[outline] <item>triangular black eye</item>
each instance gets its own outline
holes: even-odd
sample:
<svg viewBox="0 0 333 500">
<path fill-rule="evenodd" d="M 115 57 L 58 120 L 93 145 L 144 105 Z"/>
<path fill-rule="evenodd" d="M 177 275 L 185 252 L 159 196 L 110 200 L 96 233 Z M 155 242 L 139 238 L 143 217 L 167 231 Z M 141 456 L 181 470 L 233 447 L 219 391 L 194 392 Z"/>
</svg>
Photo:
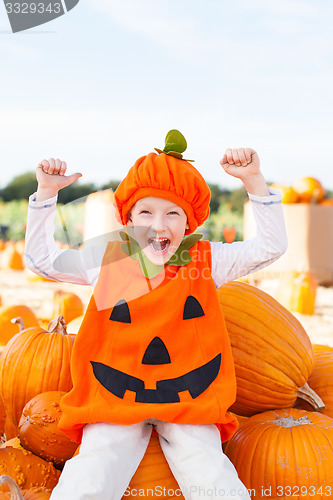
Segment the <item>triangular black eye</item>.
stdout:
<svg viewBox="0 0 333 500">
<path fill-rule="evenodd" d="M 170 356 L 166 347 L 163 341 L 159 337 L 155 337 L 149 344 L 146 350 L 142 360 L 142 364 L 156 365 L 163 364 L 171 363 Z"/>
<path fill-rule="evenodd" d="M 189 319 L 201 317 L 205 315 L 204 311 L 203 311 L 202 307 L 196 298 L 192 296 L 188 296 L 186 300 L 184 308 L 183 317 L 184 320 Z"/>
<path fill-rule="evenodd" d="M 114 307 L 111 314 L 109 319 L 113 321 L 121 322 L 126 323 L 131 323 L 131 320 L 129 308 L 127 303 L 125 300 L 121 300 L 117 302 L 117 303 Z"/>
</svg>

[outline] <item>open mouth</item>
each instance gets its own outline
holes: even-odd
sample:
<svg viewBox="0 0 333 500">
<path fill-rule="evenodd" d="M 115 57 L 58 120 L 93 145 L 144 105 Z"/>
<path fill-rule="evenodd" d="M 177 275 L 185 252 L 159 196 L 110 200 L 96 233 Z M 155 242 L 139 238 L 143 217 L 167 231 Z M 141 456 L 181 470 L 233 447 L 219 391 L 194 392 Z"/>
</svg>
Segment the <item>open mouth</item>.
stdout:
<svg viewBox="0 0 333 500">
<path fill-rule="evenodd" d="M 181 376 L 170 379 L 157 381 L 156 385 L 156 389 L 147 389 L 143 380 L 130 375 L 99 362 L 91 361 L 93 372 L 97 380 L 110 392 L 119 398 L 124 398 L 125 392 L 128 390 L 136 393 L 135 401 L 142 403 L 175 403 L 180 402 L 179 392 L 188 390 L 194 400 L 210 386 L 217 376 L 219 372 L 221 363 L 221 354 L 219 354 L 207 363 Z"/>
<path fill-rule="evenodd" d="M 169 247 L 171 242 L 168 238 L 149 238 L 148 240 L 149 248 L 154 252 L 152 253 L 161 254 L 166 253 Z"/>
</svg>

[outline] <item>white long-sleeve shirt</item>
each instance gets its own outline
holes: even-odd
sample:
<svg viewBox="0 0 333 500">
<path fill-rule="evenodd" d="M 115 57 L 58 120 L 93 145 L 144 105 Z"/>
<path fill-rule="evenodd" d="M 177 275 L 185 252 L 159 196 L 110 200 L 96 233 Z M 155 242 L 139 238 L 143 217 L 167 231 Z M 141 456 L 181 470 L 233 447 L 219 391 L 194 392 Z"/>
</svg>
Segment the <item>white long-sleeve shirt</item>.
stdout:
<svg viewBox="0 0 333 500">
<path fill-rule="evenodd" d="M 29 199 L 25 245 L 25 258 L 26 266 L 38 275 L 62 282 L 95 286 L 99 275 L 102 260 L 106 247 L 105 245 L 84 247 L 80 250 L 72 249 L 60 249 L 54 241 L 54 221 L 56 210 L 57 196 L 44 201 L 36 201 L 36 192 Z M 283 213 L 281 196 L 278 191 L 270 189 L 270 195 L 260 197 L 249 194 L 257 229 L 256 237 L 248 240 L 230 243 L 210 242 L 212 255 L 212 277 L 216 287 L 267 266 L 276 260 L 287 250 L 287 238 Z"/>
</svg>

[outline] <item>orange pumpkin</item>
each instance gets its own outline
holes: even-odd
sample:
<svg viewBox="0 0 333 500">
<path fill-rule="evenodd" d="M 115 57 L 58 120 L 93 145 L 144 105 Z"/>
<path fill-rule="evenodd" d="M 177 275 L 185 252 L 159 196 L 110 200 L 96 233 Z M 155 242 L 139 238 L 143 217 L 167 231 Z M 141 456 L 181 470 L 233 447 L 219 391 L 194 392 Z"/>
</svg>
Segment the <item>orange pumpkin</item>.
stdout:
<svg viewBox="0 0 333 500">
<path fill-rule="evenodd" d="M 62 413 L 60 409 L 60 401 L 66 392 L 58 391 L 49 391 L 37 395 L 25 405 L 22 414 L 19 425 L 19 437 L 23 447 L 43 459 L 52 462 L 56 467 L 60 468 L 64 465 L 65 461 L 72 457 L 79 444 L 73 442 L 59 429 L 58 424 Z"/>
<path fill-rule="evenodd" d="M 299 202 L 308 203 L 312 202 L 319 203 L 323 199 L 325 194 L 325 190 L 319 180 L 312 177 L 302 177 L 295 181 L 292 187 L 297 193 L 299 198 Z"/>
<path fill-rule="evenodd" d="M 271 184 L 270 187 L 279 190 L 281 193 L 282 199 L 282 203 L 286 204 L 297 203 L 299 198 L 297 193 L 292 186 L 290 186 L 282 184 Z"/>
<path fill-rule="evenodd" d="M 248 284 L 234 281 L 223 285 L 218 289 L 218 293 L 231 343 L 235 365 L 237 384 L 237 396 L 235 404 L 229 409 L 239 415 L 248 416 L 270 409 L 292 407 L 298 396 L 312 399 L 312 403 L 318 408 L 324 404 L 306 384 L 314 365 L 314 355 L 311 342 L 301 323 L 286 309 L 268 294 Z"/>
<path fill-rule="evenodd" d="M 25 328 L 36 326 L 39 324 L 37 317 L 31 308 L 30 308 L 25 305 L 11 305 L 0 307 L 0 345 L 4 346 L 15 335 L 20 332 L 20 328 L 19 324 L 13 323 L 11 320 L 17 317 L 22 318 Z"/>
<path fill-rule="evenodd" d="M 309 500 L 313 498 L 317 499 L 331 498 L 333 490 L 333 450 L 332 446 L 333 438 L 333 419 L 319 413 L 293 409 L 279 409 L 273 411 L 269 411 L 250 417 L 247 422 L 240 426 L 226 445 L 225 452 L 236 468 L 240 479 L 248 489 L 251 496 L 254 500 L 263 499 L 293 498 Z"/>
<path fill-rule="evenodd" d="M 82 316 L 79 316 L 70 321 L 67 325 L 68 332 L 69 332 L 72 334 L 77 334 L 82 323 L 84 316 L 85 315 L 80 315 Z"/>
<path fill-rule="evenodd" d="M 57 290 L 54 294 L 54 302 L 53 317 L 63 316 L 66 324 L 79 316 L 82 316 L 84 312 L 84 305 L 81 299 L 75 293 L 69 292 L 65 292 L 61 290 Z"/>
<path fill-rule="evenodd" d="M 159 443 L 158 437 L 152 435 L 145 454 L 139 466 L 131 480 L 125 494 L 121 499 L 130 498 L 137 498 L 140 494 L 140 490 L 146 492 L 150 490 L 156 492 L 157 497 L 171 499 L 184 499 L 183 495 L 181 494 L 179 486 L 175 479 L 165 458 Z"/>
<path fill-rule="evenodd" d="M 333 198 L 324 198 L 320 203 L 321 206 L 333 206 Z"/>
<path fill-rule="evenodd" d="M 9 244 L 11 245 L 6 245 L 6 246 L 5 250 L 3 250 L 1 258 L 2 262 L 2 267 L 5 269 L 9 269 L 17 271 L 21 271 L 25 268 L 24 261 L 22 255 L 18 251 L 15 246 L 15 244 Z"/>
<path fill-rule="evenodd" d="M 318 346 L 314 345 L 315 359 L 315 364 L 314 369 L 309 377 L 308 382 L 309 386 L 321 397 L 326 407 L 320 412 L 332 418 L 333 418 L 333 348 L 326 346 Z M 309 409 L 303 401 L 297 401 L 297 408 Z"/>
<path fill-rule="evenodd" d="M 290 311 L 308 315 L 313 315 L 315 310 L 315 303 L 318 284 L 314 275 L 309 272 L 300 272 L 292 271 L 283 274 L 280 278 L 275 297 L 278 301 Z"/>
<path fill-rule="evenodd" d="M 41 487 L 37 487 L 26 490 L 21 491 L 17 484 L 11 477 L 3 474 L 0 478 L 0 485 L 7 485 L 9 492 L 0 492 L 0 500 L 48 500 L 51 494 L 51 490 Z"/>
<path fill-rule="evenodd" d="M 0 358 L 0 393 L 6 409 L 7 416 L 14 425 L 18 425 L 25 404 L 39 393 L 54 390 L 69 391 L 72 386 L 70 370 L 70 361 L 74 339 L 74 336 L 68 335 L 66 331 L 66 326 L 61 315 L 59 318 L 51 321 L 47 331 L 39 327 L 28 328 L 12 338 L 6 346 Z"/>
<path fill-rule="evenodd" d="M 15 437 L 6 441 L 0 445 L 0 448 L 4 448 L 11 447 L 21 449 L 23 449 L 23 447 L 21 444 L 19 437 Z"/>
<path fill-rule="evenodd" d="M 21 489 L 29 489 L 36 486 L 51 489 L 53 489 L 57 483 L 60 476 L 60 472 L 54 468 L 52 464 L 45 461 L 26 450 L 10 447 L 0 449 L 0 474 L 4 474 L 13 478 Z M 0 487 L 0 491 L 6 491 L 6 487 Z"/>
</svg>

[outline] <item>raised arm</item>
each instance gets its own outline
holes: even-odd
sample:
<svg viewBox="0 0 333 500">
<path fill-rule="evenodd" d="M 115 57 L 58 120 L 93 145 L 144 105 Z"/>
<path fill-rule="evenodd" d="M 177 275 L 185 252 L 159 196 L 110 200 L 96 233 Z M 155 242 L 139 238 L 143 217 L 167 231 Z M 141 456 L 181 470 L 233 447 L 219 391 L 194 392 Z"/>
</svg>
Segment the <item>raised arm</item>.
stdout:
<svg viewBox="0 0 333 500">
<path fill-rule="evenodd" d="M 67 164 L 59 159 L 51 159 L 40 162 L 36 170 L 38 185 L 37 192 L 30 196 L 29 203 L 25 244 L 25 260 L 27 267 L 37 274 L 58 281 L 88 285 L 93 285 L 98 274 L 98 269 L 103 253 L 89 249 L 80 251 L 73 249 L 59 249 L 54 240 L 54 221 L 56 210 L 57 196 L 60 189 L 76 181 L 82 174 L 76 173 L 69 176 L 65 176 Z"/>
<path fill-rule="evenodd" d="M 250 240 L 228 244 L 211 242 L 212 254 L 212 273 L 214 281 L 217 286 L 265 267 L 277 260 L 287 250 L 287 237 L 283 212 L 281 194 L 277 191 L 268 188 L 260 168 L 260 163 L 257 153 L 249 148 L 240 148 L 236 149 L 227 149 L 220 163 L 226 173 L 241 179 L 248 193 L 257 226 L 256 237 Z"/>
</svg>

